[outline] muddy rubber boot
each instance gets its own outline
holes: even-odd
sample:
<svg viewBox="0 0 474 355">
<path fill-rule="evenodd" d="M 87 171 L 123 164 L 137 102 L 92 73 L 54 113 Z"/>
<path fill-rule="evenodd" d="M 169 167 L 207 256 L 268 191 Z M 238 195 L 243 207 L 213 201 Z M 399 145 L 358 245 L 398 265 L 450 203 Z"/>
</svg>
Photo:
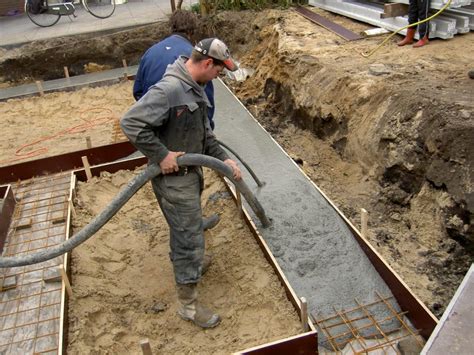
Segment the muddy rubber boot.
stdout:
<svg viewBox="0 0 474 355">
<path fill-rule="evenodd" d="M 178 311 L 178 315 L 185 320 L 191 321 L 198 326 L 205 329 L 216 327 L 220 323 L 221 319 L 219 315 L 214 313 L 210 310 L 202 305 L 197 300 L 197 284 L 177 284 L 178 299 L 180 303 L 180 307 Z"/>
<path fill-rule="evenodd" d="M 213 228 L 219 223 L 220 219 L 219 215 L 215 214 L 214 214 L 209 217 L 204 217 L 203 220 L 203 230 L 208 230 Z"/>
<path fill-rule="evenodd" d="M 408 28 L 406 36 L 403 40 L 397 43 L 398 46 L 403 46 L 408 44 L 412 44 L 413 42 L 416 31 L 416 29 L 412 28 Z"/>
<path fill-rule="evenodd" d="M 413 45 L 414 48 L 418 48 L 423 46 L 429 43 L 429 40 L 427 35 L 426 35 L 418 41 Z"/>
<path fill-rule="evenodd" d="M 207 253 L 204 255 L 202 269 L 201 275 L 203 275 L 207 272 L 210 267 L 210 266 L 212 263 L 212 255 L 213 254 Z"/>
</svg>

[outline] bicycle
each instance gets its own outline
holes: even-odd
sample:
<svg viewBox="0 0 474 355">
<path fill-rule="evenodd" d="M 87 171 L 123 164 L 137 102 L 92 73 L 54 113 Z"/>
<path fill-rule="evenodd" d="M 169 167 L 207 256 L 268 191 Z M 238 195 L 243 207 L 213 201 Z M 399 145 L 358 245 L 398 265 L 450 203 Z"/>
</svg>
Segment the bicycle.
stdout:
<svg viewBox="0 0 474 355">
<path fill-rule="evenodd" d="M 41 27 L 49 27 L 55 25 L 60 20 L 61 16 L 69 16 L 78 17 L 75 13 L 76 8 L 74 4 L 82 4 L 86 11 L 95 17 L 102 19 L 108 18 L 114 13 L 116 5 L 114 0 L 77 0 L 73 2 L 69 0 L 62 1 L 60 0 L 25 0 L 25 12 L 31 21 L 35 24 Z M 50 1 L 54 1 L 54 3 L 49 3 Z"/>
</svg>

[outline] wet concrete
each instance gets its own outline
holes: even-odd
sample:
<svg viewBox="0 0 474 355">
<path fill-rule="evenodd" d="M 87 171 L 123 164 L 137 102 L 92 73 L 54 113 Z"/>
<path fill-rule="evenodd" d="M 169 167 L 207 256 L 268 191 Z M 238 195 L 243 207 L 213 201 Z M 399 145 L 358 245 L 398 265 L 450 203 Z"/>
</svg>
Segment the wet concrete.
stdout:
<svg viewBox="0 0 474 355">
<path fill-rule="evenodd" d="M 355 299 L 364 304 L 378 300 L 375 290 L 384 296 L 392 296 L 391 291 L 369 261 L 340 216 L 302 173 L 294 162 L 259 124 L 225 86 L 220 82 L 215 84 L 216 98 L 216 133 L 218 138 L 235 150 L 254 170 L 258 177 L 266 183 L 265 187 L 258 189 L 247 172 L 245 178 L 274 224 L 268 229 L 258 228 L 298 296 L 308 299 L 308 309 L 319 319 L 333 315 L 335 310 L 347 310 L 357 306 Z M 391 314 L 385 306 L 369 309 L 376 314 L 377 321 Z M 385 329 L 399 326 L 397 322 L 384 323 Z M 364 334 L 373 333 L 373 329 L 367 330 Z"/>
</svg>

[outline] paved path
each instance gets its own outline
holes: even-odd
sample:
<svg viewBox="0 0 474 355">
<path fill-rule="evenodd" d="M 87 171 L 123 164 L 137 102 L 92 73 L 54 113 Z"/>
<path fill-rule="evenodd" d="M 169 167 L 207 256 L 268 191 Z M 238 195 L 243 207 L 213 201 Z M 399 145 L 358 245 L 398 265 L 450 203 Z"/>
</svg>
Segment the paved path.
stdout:
<svg viewBox="0 0 474 355">
<path fill-rule="evenodd" d="M 8 17 L 0 17 L 0 46 L 13 46 L 37 40 L 58 37 L 124 28 L 151 23 L 166 19 L 171 10 L 169 0 L 129 0 L 128 3 L 117 5 L 114 13 L 110 18 L 104 19 L 98 19 L 87 13 L 79 4 L 76 13 L 78 16 L 71 21 L 68 16 L 63 16 L 57 24 L 48 28 L 42 28 L 32 23 L 25 14 Z M 183 8 L 189 8 L 195 0 L 185 0 L 183 3 Z"/>
</svg>

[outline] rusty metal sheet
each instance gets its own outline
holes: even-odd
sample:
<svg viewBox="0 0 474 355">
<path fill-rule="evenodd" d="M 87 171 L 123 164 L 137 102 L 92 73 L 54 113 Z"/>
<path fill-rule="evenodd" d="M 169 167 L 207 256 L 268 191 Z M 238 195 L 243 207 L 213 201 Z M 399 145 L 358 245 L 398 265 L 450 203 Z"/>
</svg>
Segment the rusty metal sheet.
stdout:
<svg viewBox="0 0 474 355">
<path fill-rule="evenodd" d="M 340 25 L 335 23 L 324 17 L 319 15 L 308 9 L 301 6 L 297 6 L 294 10 L 304 17 L 313 22 L 323 27 L 332 32 L 349 41 L 358 40 L 363 38 L 363 37 L 355 33 Z"/>
<path fill-rule="evenodd" d="M 309 354 L 313 355 L 318 353 L 318 347 L 317 332 L 314 331 L 309 332 L 285 339 L 276 341 L 271 343 L 264 344 L 260 346 L 238 352 L 236 354 L 268 355 L 295 354 L 304 355 Z"/>
<path fill-rule="evenodd" d="M 71 170 L 84 166 L 80 157 L 87 156 L 90 165 L 96 165 L 113 161 L 128 156 L 137 150 L 128 142 L 118 143 L 96 147 L 59 155 L 26 162 L 8 166 L 0 167 L 0 184 L 4 184 L 20 180 L 24 180 L 36 176 L 42 176 L 59 172 Z"/>
</svg>

